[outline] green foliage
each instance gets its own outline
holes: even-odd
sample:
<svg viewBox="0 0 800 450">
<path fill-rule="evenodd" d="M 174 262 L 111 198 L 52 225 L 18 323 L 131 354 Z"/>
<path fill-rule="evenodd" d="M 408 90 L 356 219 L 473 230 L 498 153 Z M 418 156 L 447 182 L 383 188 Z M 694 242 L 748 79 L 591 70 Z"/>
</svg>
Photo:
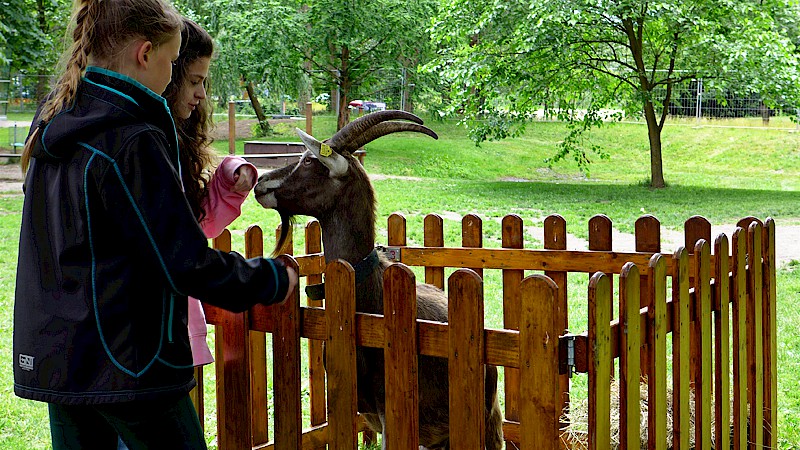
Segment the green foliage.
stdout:
<svg viewBox="0 0 800 450">
<path fill-rule="evenodd" d="M 214 94 L 224 100 L 242 97 L 243 82 L 252 81 L 259 87 L 259 96 L 263 90 L 280 91 L 291 86 L 293 91 L 301 76 L 298 62 L 288 50 L 285 39 L 280 33 L 281 27 L 296 25 L 293 21 L 293 9 L 273 1 L 263 1 L 249 2 L 225 0 L 214 0 L 207 2 L 198 2 L 190 0 L 176 2 L 179 9 L 207 29 L 214 38 L 217 48 L 216 58 L 211 67 L 211 78 L 214 83 Z"/>
<path fill-rule="evenodd" d="M 323 0 L 298 9 L 294 19 L 283 24 L 280 32 L 285 38 L 285 44 L 294 55 L 293 60 L 300 60 L 305 73 L 313 82 L 320 92 L 329 92 L 333 89 L 338 89 L 342 98 L 340 114 L 347 115 L 346 101 L 357 93 L 368 97 L 376 87 L 385 83 L 385 79 L 399 79 L 403 68 L 407 69 L 407 83 L 416 83 L 415 73 L 417 65 L 427 61 L 431 51 L 430 40 L 425 29 L 428 18 L 434 14 L 436 2 L 429 0 L 408 3 L 401 0 L 377 0 L 365 2 L 343 2 L 336 0 Z"/>
<path fill-rule="evenodd" d="M 267 120 L 263 121 L 254 123 L 251 127 L 251 133 L 254 138 L 258 138 L 267 136 L 272 133 L 272 129 L 268 121 Z"/>
<path fill-rule="evenodd" d="M 12 74 L 46 75 L 54 74 L 63 47 L 62 43 L 68 23 L 71 3 L 69 0 L 0 0 L 0 66 L 7 63 Z M 37 97 L 45 94 L 48 87 L 46 82 L 37 87 Z"/>
<path fill-rule="evenodd" d="M 660 167 L 661 133 L 671 99 L 672 86 L 681 81 L 700 77 L 732 92 L 756 92 L 770 105 L 799 105 L 798 64 L 790 36 L 796 36 L 796 5 L 779 1 L 768 2 L 713 0 L 687 2 L 679 0 L 640 1 L 576 0 L 525 2 L 521 1 L 449 0 L 431 28 L 434 39 L 441 46 L 440 57 L 426 68 L 442 75 L 450 86 L 450 103 L 443 112 L 464 114 L 466 125 L 475 126 L 471 136 L 477 141 L 518 136 L 525 128 L 532 114 L 556 115 L 575 123 L 553 157 L 556 162 L 572 153 L 580 168 L 587 169 L 588 153 L 597 149 L 582 147 L 581 133 L 622 115 L 645 118 L 651 135 L 650 148 Z M 596 114 L 606 108 L 619 110 L 615 118 Z M 664 176 L 660 173 L 652 173 L 654 183 Z M 792 34 L 782 24 L 791 25 Z"/>
<path fill-rule="evenodd" d="M 338 89 L 344 99 L 352 99 L 354 94 L 369 97 L 387 84 L 387 79 L 396 80 L 395 92 L 399 92 L 401 69 L 406 68 L 406 83 L 423 85 L 415 73 L 418 65 L 428 61 L 433 50 L 426 29 L 429 18 L 434 14 L 436 2 L 432 0 L 410 3 L 399 0 L 376 0 L 365 2 L 346 2 L 328 0 L 306 4 L 292 0 L 259 0 L 252 2 L 221 0 L 202 2 L 195 0 L 177 0 L 177 6 L 185 13 L 196 20 L 214 36 L 218 47 L 217 58 L 211 69 L 216 94 L 223 102 L 231 97 L 240 98 L 242 81 L 253 81 L 260 97 L 263 92 L 287 93 L 303 102 L 317 94 Z M 348 114 L 345 101 L 341 113 Z"/>
</svg>

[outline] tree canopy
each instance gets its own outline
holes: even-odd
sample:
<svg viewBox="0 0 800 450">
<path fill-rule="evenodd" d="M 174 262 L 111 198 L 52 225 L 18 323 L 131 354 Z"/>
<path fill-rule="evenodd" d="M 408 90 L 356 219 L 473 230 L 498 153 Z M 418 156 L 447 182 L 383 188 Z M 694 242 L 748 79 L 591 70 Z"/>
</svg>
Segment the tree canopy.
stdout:
<svg viewBox="0 0 800 450">
<path fill-rule="evenodd" d="M 661 157 L 661 136 L 674 86 L 684 80 L 701 78 L 730 91 L 759 94 L 768 105 L 798 105 L 798 64 L 792 37 L 797 38 L 795 6 L 787 0 L 546 0 L 528 1 L 448 0 L 433 26 L 433 36 L 440 49 L 439 58 L 428 69 L 441 73 L 452 87 L 450 111 L 464 114 L 474 140 L 499 139 L 520 133 L 536 111 L 558 115 L 569 122 L 570 131 L 551 160 L 556 161 L 571 154 L 582 168 L 587 170 L 592 150 L 603 157 L 603 150 L 583 145 L 582 132 L 609 119 L 602 110 L 615 107 L 647 120 L 651 161 L 651 186 L 664 187 Z"/>
<path fill-rule="evenodd" d="M 12 73 L 21 73 L 29 75 L 53 75 L 62 49 L 70 7 L 69 0 L 0 0 L 0 65 L 7 65 Z M 47 93 L 48 81 L 45 77 L 34 81 L 28 80 L 34 86 L 38 99 Z"/>
<path fill-rule="evenodd" d="M 297 5 L 295 19 L 284 23 L 283 34 L 295 60 L 301 60 L 304 73 L 320 85 L 329 86 L 335 89 L 334 101 L 338 100 L 338 128 L 349 122 L 348 105 L 352 92 L 370 93 L 371 88 L 388 80 L 409 82 L 407 78 L 401 80 L 402 69 L 407 69 L 407 73 L 413 74 L 419 64 L 427 61 L 431 47 L 427 30 L 429 18 L 435 13 L 435 0 L 423 0 L 411 2 L 400 0 L 377 0 L 353 2 L 344 2 L 337 0 L 321 0 Z"/>
<path fill-rule="evenodd" d="M 759 96 L 768 107 L 797 107 L 800 103 L 796 46 L 800 41 L 800 9 L 795 0 L 514 0 L 498 2 L 493 0 L 367 0 L 363 1 L 319 0 L 174 0 L 179 10 L 205 27 L 217 42 L 217 57 L 212 66 L 213 91 L 222 101 L 241 95 L 244 85 L 252 96 L 288 93 L 302 105 L 313 95 L 329 92 L 339 114 L 339 127 L 349 122 L 349 99 L 385 94 L 388 87 L 407 96 L 413 85 L 415 95 L 446 87 L 430 106 L 463 118 L 476 142 L 518 135 L 535 114 L 557 115 L 567 122 L 569 131 L 553 155 L 552 162 L 571 156 L 586 171 L 592 159 L 605 153 L 585 139 L 585 130 L 624 117 L 644 118 L 648 126 L 652 186 L 665 185 L 661 160 L 661 134 L 676 84 L 697 78 L 720 90 Z M 12 70 L 32 74 L 51 74 L 60 49 L 69 10 L 67 0 L 0 0 L 0 60 L 12 64 Z M 412 101 L 404 97 L 400 103 L 408 107 Z"/>
<path fill-rule="evenodd" d="M 178 7 L 211 32 L 218 44 L 218 58 L 212 66 L 212 73 L 217 92 L 234 93 L 241 81 L 250 82 L 273 92 L 296 92 L 307 99 L 313 94 L 331 92 L 332 101 L 338 101 L 339 126 L 349 122 L 348 103 L 354 93 L 367 95 L 388 81 L 412 83 L 418 65 L 427 61 L 431 54 L 431 40 L 427 33 L 430 18 L 435 14 L 435 0 L 404 2 L 397 0 L 374 0 L 354 2 L 327 0 L 308 2 L 292 0 L 259 0 L 255 1 L 223 0 L 181 0 Z M 404 67 L 408 77 L 400 80 Z"/>
</svg>

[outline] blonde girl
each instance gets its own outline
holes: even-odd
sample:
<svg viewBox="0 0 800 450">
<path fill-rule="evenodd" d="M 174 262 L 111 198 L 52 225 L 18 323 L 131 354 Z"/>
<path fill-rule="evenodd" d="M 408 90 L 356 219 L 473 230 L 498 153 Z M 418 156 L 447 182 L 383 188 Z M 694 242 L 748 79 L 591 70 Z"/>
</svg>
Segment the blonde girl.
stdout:
<svg viewBox="0 0 800 450">
<path fill-rule="evenodd" d="M 162 93 L 170 81 L 172 65 L 181 49 L 181 17 L 162 0 L 83 0 L 75 4 L 73 42 L 62 77 L 35 116 L 24 152 L 23 166 L 26 171 L 14 310 L 14 391 L 19 397 L 48 403 L 53 449 L 116 449 L 119 436 L 130 449 L 206 449 L 201 426 L 187 393 L 195 384 L 186 322 L 188 295 L 233 311 L 244 311 L 256 303 L 271 304 L 286 300 L 296 284 L 296 274 L 275 259 L 251 259 L 210 249 L 184 191 L 175 125 Z"/>
</svg>

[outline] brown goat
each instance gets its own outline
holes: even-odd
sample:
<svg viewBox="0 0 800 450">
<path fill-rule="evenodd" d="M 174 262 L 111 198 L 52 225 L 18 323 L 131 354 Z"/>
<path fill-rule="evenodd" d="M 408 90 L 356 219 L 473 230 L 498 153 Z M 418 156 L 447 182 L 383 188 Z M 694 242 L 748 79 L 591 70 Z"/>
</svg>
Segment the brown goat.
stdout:
<svg viewBox="0 0 800 450">
<path fill-rule="evenodd" d="M 298 129 L 298 133 L 307 150 L 298 163 L 262 174 L 255 188 L 255 197 L 262 206 L 277 210 L 281 217 L 283 232 L 276 247 L 280 248 L 295 214 L 315 217 L 321 226 L 325 259 L 329 262 L 341 259 L 348 261 L 356 270 L 356 311 L 383 315 L 383 273 L 389 262 L 375 248 L 375 194 L 367 174 L 352 153 L 363 145 L 389 133 L 408 131 L 423 133 L 437 139 L 437 135 L 422 124 L 422 120 L 408 112 L 388 110 L 366 115 L 350 123 L 324 143 Z M 419 360 L 419 444 L 429 449 L 449 449 L 448 359 L 420 355 Z M 373 430 L 386 436 L 384 356 L 382 349 L 359 347 L 357 351 L 358 410 Z M 502 416 L 497 396 L 497 367 L 485 366 L 485 398 L 486 448 L 493 450 L 503 447 Z M 446 295 L 433 285 L 417 284 L 417 315 L 419 319 L 447 322 L 448 307 Z M 393 119 L 409 120 L 414 123 L 393 121 Z"/>
</svg>

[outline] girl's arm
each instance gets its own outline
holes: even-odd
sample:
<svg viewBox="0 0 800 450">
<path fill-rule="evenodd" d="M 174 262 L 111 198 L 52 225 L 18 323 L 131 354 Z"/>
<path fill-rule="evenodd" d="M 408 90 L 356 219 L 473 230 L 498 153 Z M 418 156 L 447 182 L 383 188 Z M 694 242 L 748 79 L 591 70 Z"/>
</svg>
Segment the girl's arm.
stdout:
<svg viewBox="0 0 800 450">
<path fill-rule="evenodd" d="M 171 147 L 163 134 L 147 130 L 135 135 L 110 163 L 100 164 L 105 159 L 100 159 L 92 173 L 95 178 L 87 186 L 87 191 L 97 193 L 104 209 L 118 213 L 107 215 L 106 227 L 113 230 L 117 239 L 138 250 L 131 256 L 140 264 L 153 265 L 154 270 L 163 275 L 162 281 L 175 293 L 194 297 L 233 312 L 245 311 L 258 302 L 267 305 L 285 301 L 296 282 L 296 274 L 279 259 L 251 258 L 247 259 L 235 252 L 223 252 L 209 247 L 208 240 L 191 209 L 181 186 L 180 176 L 170 158 Z"/>
<path fill-rule="evenodd" d="M 208 195 L 202 203 L 206 214 L 200 225 L 208 238 L 216 237 L 234 220 L 241 214 L 241 205 L 255 185 L 258 173 L 256 167 L 239 156 L 228 156 L 224 158 L 213 174 L 208 186 Z"/>
</svg>

